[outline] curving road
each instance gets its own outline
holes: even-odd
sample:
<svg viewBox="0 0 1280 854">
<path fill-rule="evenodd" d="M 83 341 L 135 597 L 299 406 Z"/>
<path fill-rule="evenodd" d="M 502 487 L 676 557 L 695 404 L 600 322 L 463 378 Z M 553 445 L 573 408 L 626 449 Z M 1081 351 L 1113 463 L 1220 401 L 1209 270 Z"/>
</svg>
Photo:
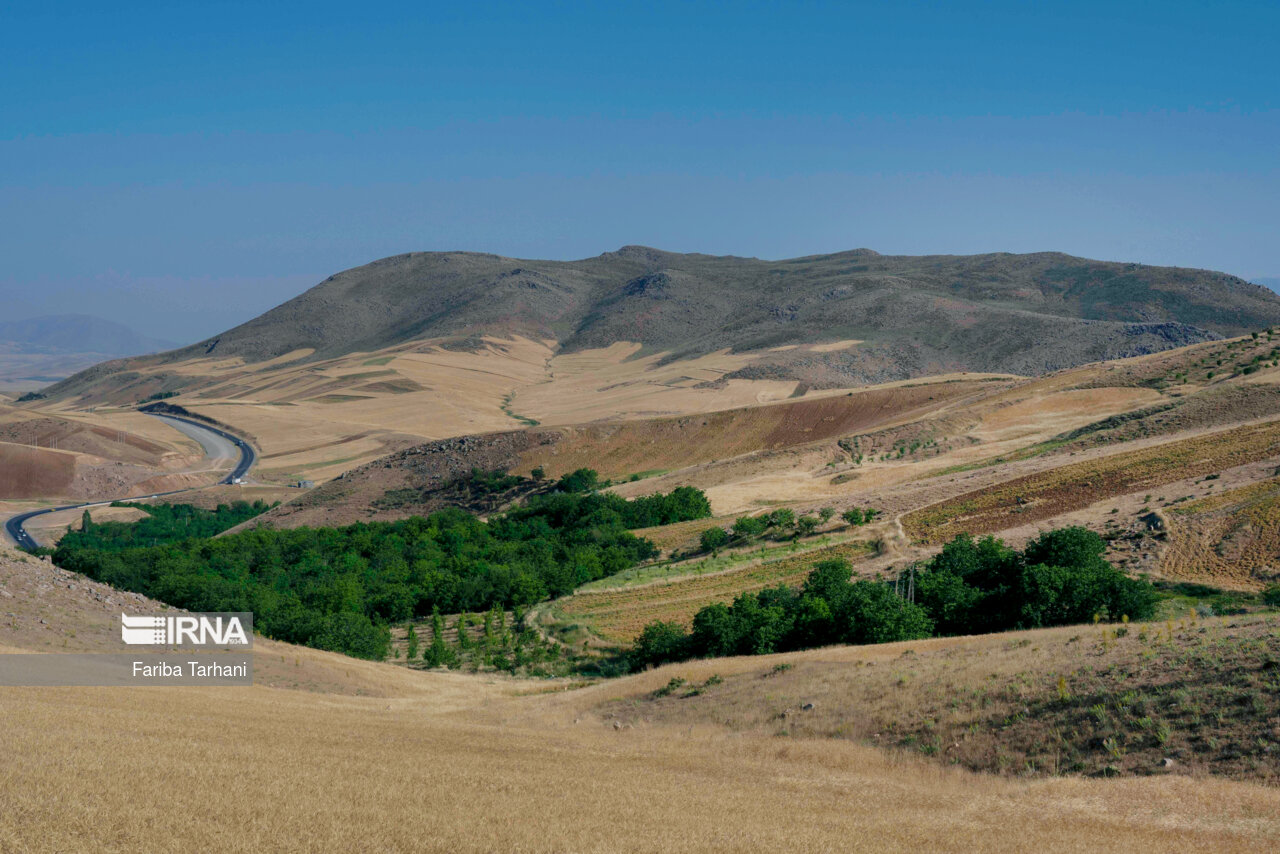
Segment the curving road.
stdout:
<svg viewBox="0 0 1280 854">
<path fill-rule="evenodd" d="M 230 461 L 238 459 L 231 472 L 218 483 L 223 484 L 233 483 L 245 476 L 256 460 L 256 454 L 252 447 L 241 438 L 220 429 L 195 421 L 175 416 L 146 413 L 163 421 L 199 443 L 210 461 L 226 460 Z M 112 501 L 137 500 L 172 495 L 195 490 L 204 487 L 190 487 L 182 489 L 114 499 L 66 505 L 33 511 L 11 517 L 5 523 L 5 531 L 20 548 L 37 548 L 38 544 L 25 529 L 25 522 L 33 517 L 53 512 L 88 507 L 109 505 Z"/>
</svg>

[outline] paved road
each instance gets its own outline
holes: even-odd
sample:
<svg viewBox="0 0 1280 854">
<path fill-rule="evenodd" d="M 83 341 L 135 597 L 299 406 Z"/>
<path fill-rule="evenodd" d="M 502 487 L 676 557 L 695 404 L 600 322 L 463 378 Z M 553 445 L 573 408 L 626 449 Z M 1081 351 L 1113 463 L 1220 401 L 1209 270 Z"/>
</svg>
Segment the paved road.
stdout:
<svg viewBox="0 0 1280 854">
<path fill-rule="evenodd" d="M 248 443 L 233 434 L 199 422 L 174 416 L 152 414 L 198 442 L 211 462 L 238 460 L 229 474 L 218 483 L 226 484 L 232 483 L 245 476 L 256 460 L 256 453 Z M 33 517 L 57 511 L 107 505 L 116 500 L 133 500 L 172 495 L 190 491 L 201 487 L 195 487 L 108 500 L 66 505 L 33 511 L 11 517 L 5 523 L 5 531 L 18 546 L 24 548 L 36 548 L 38 544 L 25 529 L 25 522 Z"/>
<path fill-rule="evenodd" d="M 180 432 L 199 443 L 203 450 L 207 463 L 217 467 L 219 463 L 229 464 L 240 458 L 241 454 L 233 438 L 218 432 L 207 426 L 172 416 L 154 414 L 153 416 L 163 421 Z"/>
</svg>

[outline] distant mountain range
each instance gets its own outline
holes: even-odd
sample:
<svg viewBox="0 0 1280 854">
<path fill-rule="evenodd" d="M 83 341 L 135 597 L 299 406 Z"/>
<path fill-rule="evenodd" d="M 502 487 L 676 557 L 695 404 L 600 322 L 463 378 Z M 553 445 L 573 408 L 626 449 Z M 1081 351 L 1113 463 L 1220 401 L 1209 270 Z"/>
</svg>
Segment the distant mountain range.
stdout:
<svg viewBox="0 0 1280 854">
<path fill-rule="evenodd" d="M 118 356 L 138 355 L 172 349 L 177 346 L 175 342 L 142 335 L 127 326 L 98 317 L 80 314 L 64 314 L 37 317 L 24 320 L 0 322 L 0 346 L 8 345 L 29 352 L 96 353 Z"/>
<path fill-rule="evenodd" d="M 67 314 L 44 316 L 22 320 L 0 322 L 0 387 L 13 390 L 28 390 L 50 384 L 107 359 L 159 352 L 175 348 L 174 342 L 142 335 L 124 325 L 90 315 Z"/>
<path fill-rule="evenodd" d="M 834 387 L 958 371 L 990 371 L 1037 374 L 1091 361 L 1137 355 L 1280 324 L 1280 296 L 1266 288 L 1220 272 L 1090 260 L 1056 253 L 955 256 L 887 256 L 865 249 L 776 261 L 739 257 L 673 253 L 640 246 L 630 246 L 577 262 L 524 260 L 480 253 L 438 252 L 399 255 L 336 274 L 292 300 L 220 335 L 169 353 L 105 365 L 59 386 L 52 393 L 77 391 L 122 370 L 202 357 L 240 357 L 252 364 L 306 348 L 314 360 L 376 350 L 417 339 L 443 339 L 457 347 L 472 347 L 479 336 L 524 336 L 553 341 L 561 352 L 582 351 L 628 340 L 677 360 L 724 349 L 759 352 L 761 357 L 728 378 L 801 380 L 813 387 Z M 861 344 L 819 351 L 802 345 L 853 340 Z"/>
</svg>

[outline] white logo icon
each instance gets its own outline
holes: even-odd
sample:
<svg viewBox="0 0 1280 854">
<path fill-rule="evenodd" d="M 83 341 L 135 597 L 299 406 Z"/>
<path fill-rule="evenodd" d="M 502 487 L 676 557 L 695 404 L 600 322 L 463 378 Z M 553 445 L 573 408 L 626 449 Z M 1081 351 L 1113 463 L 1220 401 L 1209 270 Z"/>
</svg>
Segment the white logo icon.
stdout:
<svg viewBox="0 0 1280 854">
<path fill-rule="evenodd" d="M 131 617 L 122 613 L 122 638 L 125 644 L 162 645 L 167 643 L 166 621 L 163 616 L 145 616 Z"/>
<path fill-rule="evenodd" d="M 182 645 L 199 646 L 216 645 L 221 646 L 230 645 L 249 646 L 249 639 L 239 617 L 234 615 L 131 616 L 121 613 L 123 643 L 134 645 Z"/>
</svg>

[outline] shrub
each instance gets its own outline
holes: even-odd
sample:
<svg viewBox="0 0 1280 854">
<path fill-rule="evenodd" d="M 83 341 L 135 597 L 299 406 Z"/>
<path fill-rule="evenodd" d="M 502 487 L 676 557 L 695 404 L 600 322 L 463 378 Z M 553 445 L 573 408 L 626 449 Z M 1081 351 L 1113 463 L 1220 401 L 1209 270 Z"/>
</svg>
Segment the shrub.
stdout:
<svg viewBox="0 0 1280 854">
<path fill-rule="evenodd" d="M 715 527 L 703 531 L 700 536 L 700 542 L 701 550 L 705 552 L 713 552 L 724 546 L 730 539 L 728 532 L 721 528 Z"/>
<path fill-rule="evenodd" d="M 1280 607 L 1280 584 L 1270 586 L 1265 589 L 1262 595 L 1262 599 L 1265 604 L 1271 607 Z"/>
<path fill-rule="evenodd" d="M 735 520 L 732 527 L 733 534 L 739 539 L 749 540 L 759 536 L 765 531 L 767 523 L 764 518 L 744 516 Z"/>
<path fill-rule="evenodd" d="M 796 523 L 796 516 L 793 510 L 786 508 L 781 508 L 771 512 L 768 516 L 768 526 L 784 529 L 792 528 Z"/>
<path fill-rule="evenodd" d="M 657 621 L 646 626 L 637 640 L 631 654 L 632 665 L 638 669 L 646 666 L 681 660 L 687 657 L 688 636 L 680 625 L 673 623 Z"/>
</svg>

